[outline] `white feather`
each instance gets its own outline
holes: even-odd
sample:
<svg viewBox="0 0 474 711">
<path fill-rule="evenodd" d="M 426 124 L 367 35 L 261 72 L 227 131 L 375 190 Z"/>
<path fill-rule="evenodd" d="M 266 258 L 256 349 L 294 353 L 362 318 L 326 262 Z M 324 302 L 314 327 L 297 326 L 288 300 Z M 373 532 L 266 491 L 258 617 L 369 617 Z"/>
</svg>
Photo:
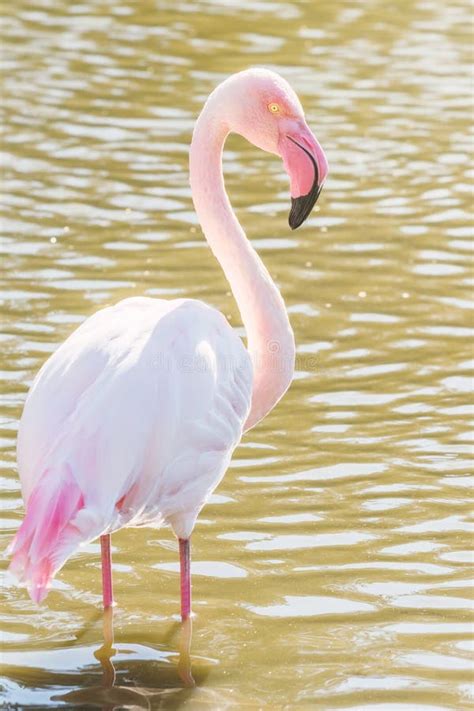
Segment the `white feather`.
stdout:
<svg viewBox="0 0 474 711">
<path fill-rule="evenodd" d="M 252 392 L 252 370 L 249 356 L 240 339 L 219 312 L 199 301 L 187 299 L 168 301 L 140 297 L 127 299 L 100 311 L 85 321 L 53 354 L 38 373 L 27 399 L 20 425 L 18 444 L 19 470 L 25 502 L 45 470 L 68 467 L 84 496 L 84 506 L 71 523 L 80 530 L 84 541 L 126 525 L 158 525 L 164 521 L 170 523 L 178 537 L 186 538 L 190 535 L 199 511 L 224 474 L 249 412 Z"/>
</svg>

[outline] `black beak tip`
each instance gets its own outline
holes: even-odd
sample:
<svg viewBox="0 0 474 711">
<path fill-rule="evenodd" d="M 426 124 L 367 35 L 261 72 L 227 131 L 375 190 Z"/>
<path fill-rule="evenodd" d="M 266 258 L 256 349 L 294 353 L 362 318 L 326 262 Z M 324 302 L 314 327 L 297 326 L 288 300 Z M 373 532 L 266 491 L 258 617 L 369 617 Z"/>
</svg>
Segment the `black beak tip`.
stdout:
<svg viewBox="0 0 474 711">
<path fill-rule="evenodd" d="M 292 200 L 292 208 L 291 208 L 288 220 L 289 225 L 292 230 L 294 230 L 298 228 L 302 224 L 304 220 L 299 218 L 296 213 L 294 209 L 293 198 Z"/>
<path fill-rule="evenodd" d="M 316 182 L 310 192 L 306 195 L 295 198 L 291 198 L 291 208 L 288 220 L 290 228 L 294 230 L 301 226 L 308 217 L 318 198 L 322 189 L 322 185 L 319 187 Z"/>
</svg>

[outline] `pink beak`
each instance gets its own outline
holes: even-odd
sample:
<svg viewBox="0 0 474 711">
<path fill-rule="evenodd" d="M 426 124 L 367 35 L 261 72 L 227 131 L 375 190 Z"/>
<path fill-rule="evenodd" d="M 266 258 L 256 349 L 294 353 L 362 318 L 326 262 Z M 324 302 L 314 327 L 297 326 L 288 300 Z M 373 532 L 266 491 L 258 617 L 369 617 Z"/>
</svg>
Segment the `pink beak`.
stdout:
<svg viewBox="0 0 474 711">
<path fill-rule="evenodd" d="M 328 163 L 322 148 L 305 123 L 298 123 L 297 128 L 293 122 L 287 126 L 288 130 L 281 134 L 278 146 L 286 171 L 290 178 L 292 205 L 289 217 L 289 224 L 292 229 L 296 229 L 306 220 L 318 198 L 328 172 Z"/>
</svg>

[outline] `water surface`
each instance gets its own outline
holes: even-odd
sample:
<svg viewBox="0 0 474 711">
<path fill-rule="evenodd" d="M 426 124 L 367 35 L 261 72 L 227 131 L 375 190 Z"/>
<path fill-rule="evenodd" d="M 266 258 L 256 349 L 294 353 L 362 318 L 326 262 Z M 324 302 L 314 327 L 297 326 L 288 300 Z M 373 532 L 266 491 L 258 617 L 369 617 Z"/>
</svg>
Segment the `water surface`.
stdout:
<svg viewBox="0 0 474 711">
<path fill-rule="evenodd" d="M 14 459 L 17 423 L 29 384 L 43 361 L 82 320 L 99 308 L 131 295 L 190 296 L 212 303 L 239 327 L 238 313 L 223 276 L 205 244 L 193 212 L 187 174 L 187 154 L 193 123 L 206 95 L 227 73 L 261 63 L 286 75 L 300 95 L 310 124 L 327 152 L 332 171 L 315 214 L 301 230 L 292 233 L 287 226 L 288 184 L 280 162 L 234 137 L 228 143 L 225 159 L 226 184 L 239 217 L 284 294 L 298 342 L 298 371 L 292 389 L 269 417 L 242 440 L 226 478 L 201 516 L 194 535 L 194 632 L 191 658 L 196 687 L 186 688 L 178 670 L 179 650 L 177 548 L 170 531 L 126 530 L 113 535 L 116 596 L 116 687 L 106 690 L 95 651 L 101 646 L 99 545 L 89 544 L 65 566 L 40 609 L 6 576 L 0 626 L 3 643 L 2 698 L 10 708 L 280 708 L 400 710 L 464 709 L 470 707 L 472 609 L 470 496 L 472 488 L 472 231 L 469 218 L 472 183 L 470 121 L 470 15 L 467 3 L 350 1 L 286 2 L 151 1 L 110 3 L 19 0 L 7 7 L 4 28 L 4 254 L 1 293 L 5 323 L 1 359 L 4 395 L 1 412 L 2 551 L 18 526 L 23 511 Z"/>
</svg>

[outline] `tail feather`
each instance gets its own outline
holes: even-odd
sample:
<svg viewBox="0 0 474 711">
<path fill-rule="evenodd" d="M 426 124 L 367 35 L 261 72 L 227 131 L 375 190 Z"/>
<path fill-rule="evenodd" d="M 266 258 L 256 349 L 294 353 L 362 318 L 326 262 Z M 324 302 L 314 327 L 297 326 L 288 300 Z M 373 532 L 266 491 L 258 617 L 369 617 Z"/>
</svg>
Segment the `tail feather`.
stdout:
<svg viewBox="0 0 474 711">
<path fill-rule="evenodd" d="M 59 470 L 45 470 L 28 499 L 25 517 L 10 547 L 12 558 L 9 570 L 20 580 L 25 581 L 31 598 L 39 603 L 46 597 L 52 578 L 78 543 L 78 531 L 72 523 L 78 512 L 84 508 L 84 500 L 82 492 L 74 478 L 70 467 L 66 465 Z"/>
</svg>

